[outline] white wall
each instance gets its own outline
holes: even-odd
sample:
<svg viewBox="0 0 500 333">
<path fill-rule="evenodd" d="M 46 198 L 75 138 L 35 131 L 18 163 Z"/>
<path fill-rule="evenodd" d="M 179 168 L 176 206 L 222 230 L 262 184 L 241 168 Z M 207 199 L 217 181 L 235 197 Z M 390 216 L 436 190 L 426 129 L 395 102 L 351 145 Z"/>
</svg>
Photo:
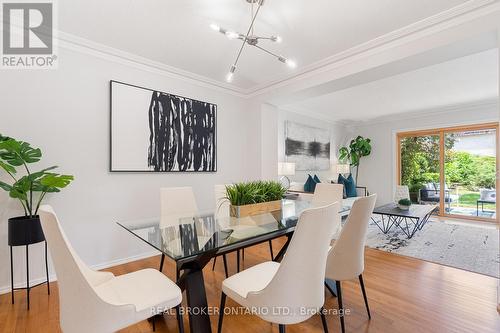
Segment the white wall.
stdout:
<svg viewBox="0 0 500 333">
<path fill-rule="evenodd" d="M 260 125 L 259 120 L 249 108 L 246 100 L 149 70 L 144 70 L 124 62 L 65 49 L 60 49 L 58 70 L 40 71 L 3 70 L 0 76 L 0 90 L 2 94 L 0 112 L 0 133 L 27 141 L 43 150 L 43 161 L 33 169 L 51 165 L 60 165 L 59 171 L 75 175 L 75 181 L 60 194 L 48 197 L 47 203 L 53 205 L 58 213 L 69 238 L 84 261 L 91 265 L 105 265 L 121 259 L 141 255 L 152 250 L 116 225 L 116 221 L 158 216 L 159 212 L 159 188 L 163 186 L 193 186 L 201 209 L 210 209 L 214 203 L 212 185 L 260 177 L 260 149 L 255 147 L 254 136 Z M 109 79 L 117 80 L 218 104 L 218 173 L 181 173 L 147 174 L 109 173 Z M 9 259 L 7 241 L 7 218 L 21 214 L 18 203 L 2 192 L 0 198 L 0 291 L 7 291 L 10 286 Z M 41 246 L 34 246 L 31 252 L 31 278 L 36 279 L 43 277 Z M 24 249 L 15 248 L 15 283 L 25 283 Z"/>
<path fill-rule="evenodd" d="M 371 155 L 362 159 L 359 174 L 359 185 L 368 187 L 369 192 L 378 194 L 378 204 L 391 202 L 396 184 L 396 132 L 445 127 L 498 121 L 499 117 L 497 103 L 479 103 L 474 106 L 470 105 L 446 111 L 440 110 L 428 110 L 409 116 L 395 116 L 393 120 L 377 121 L 369 122 L 352 127 L 353 136 L 361 135 L 370 138 L 372 142 L 372 151 Z"/>
<path fill-rule="evenodd" d="M 284 110 L 278 110 L 279 116 L 277 130 L 277 139 L 278 145 L 277 149 L 278 155 L 278 160 L 281 162 L 285 161 L 285 121 L 291 121 L 314 127 L 327 129 L 331 131 L 330 154 L 331 163 L 337 162 L 337 155 L 339 147 L 346 144 L 347 140 L 350 135 L 346 127 L 341 124 L 309 117 L 296 113 Z M 308 174 L 312 175 L 317 174 L 322 182 L 328 181 L 330 179 L 335 179 L 339 175 L 329 170 L 327 171 L 318 171 L 312 170 L 310 171 L 296 171 L 296 175 L 288 177 L 293 181 L 305 183 Z"/>
<path fill-rule="evenodd" d="M 262 104 L 260 109 L 261 125 L 261 175 L 263 179 L 276 179 L 278 167 L 278 148 L 279 126 L 279 111 L 275 106 L 268 104 Z"/>
</svg>

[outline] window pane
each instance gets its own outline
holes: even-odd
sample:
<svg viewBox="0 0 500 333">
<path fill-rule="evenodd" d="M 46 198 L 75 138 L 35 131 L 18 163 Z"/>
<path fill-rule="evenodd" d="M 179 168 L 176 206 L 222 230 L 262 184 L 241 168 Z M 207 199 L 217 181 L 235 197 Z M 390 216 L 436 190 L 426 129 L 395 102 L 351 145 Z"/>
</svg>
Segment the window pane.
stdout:
<svg viewBox="0 0 500 333">
<path fill-rule="evenodd" d="M 429 204 L 435 204 L 439 205 L 440 199 L 440 158 L 439 135 L 427 135 L 425 136 L 415 136 L 402 138 L 400 142 L 401 148 L 401 184 L 409 187 L 411 199 L 414 203 Z"/>
<path fill-rule="evenodd" d="M 484 129 L 449 133 L 445 134 L 446 141 L 445 156 L 446 212 L 453 215 L 472 216 L 495 219 L 496 215 L 496 129 Z"/>
</svg>

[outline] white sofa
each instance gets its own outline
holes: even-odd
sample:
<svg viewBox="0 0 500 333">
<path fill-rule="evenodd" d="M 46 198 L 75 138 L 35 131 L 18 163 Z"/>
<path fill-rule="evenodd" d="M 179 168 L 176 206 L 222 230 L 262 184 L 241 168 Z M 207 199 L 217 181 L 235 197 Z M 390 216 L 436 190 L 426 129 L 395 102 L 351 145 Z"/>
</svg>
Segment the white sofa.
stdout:
<svg viewBox="0 0 500 333">
<path fill-rule="evenodd" d="M 290 187 L 288 191 L 290 195 L 296 195 L 298 200 L 308 200 L 308 201 L 312 199 L 313 193 L 307 192 L 304 191 L 304 183 L 295 182 L 291 182 Z M 357 191 L 358 197 L 352 197 L 343 199 L 342 206 L 344 209 L 341 214 L 342 218 L 343 217 L 348 215 L 353 204 L 358 198 L 365 196 L 368 194 L 365 187 L 357 187 Z"/>
</svg>

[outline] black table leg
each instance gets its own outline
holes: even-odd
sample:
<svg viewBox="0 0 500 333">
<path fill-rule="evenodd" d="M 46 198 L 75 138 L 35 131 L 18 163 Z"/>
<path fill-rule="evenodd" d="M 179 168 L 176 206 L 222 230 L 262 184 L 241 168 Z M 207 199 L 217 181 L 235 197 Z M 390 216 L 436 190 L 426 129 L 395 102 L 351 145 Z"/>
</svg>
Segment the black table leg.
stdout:
<svg viewBox="0 0 500 333">
<path fill-rule="evenodd" d="M 395 223 L 397 224 L 399 222 L 396 217 L 388 216 L 384 216 L 386 215 L 380 214 L 380 221 L 375 220 L 372 216 L 371 218 L 372 220 L 377 226 L 384 234 L 387 234 Z"/>
<path fill-rule="evenodd" d="M 238 250 L 236 251 L 237 261 L 237 273 L 241 272 L 240 271 L 240 250 Z"/>
<path fill-rule="evenodd" d="M 165 254 L 163 253 L 162 252 L 160 264 L 159 271 L 162 272 L 165 258 Z"/>
<path fill-rule="evenodd" d="M 286 242 L 280 250 L 278 254 L 274 257 L 273 261 L 278 262 L 280 262 L 285 254 L 290 242 L 292 238 L 292 234 L 288 234 L 290 235 L 287 235 L 287 240 Z"/>
<path fill-rule="evenodd" d="M 187 302 L 189 309 L 189 316 L 190 332 L 205 333 L 211 333 L 210 318 L 208 314 L 208 306 L 203 275 L 201 268 L 194 268 L 186 272 L 185 278 Z"/>
</svg>

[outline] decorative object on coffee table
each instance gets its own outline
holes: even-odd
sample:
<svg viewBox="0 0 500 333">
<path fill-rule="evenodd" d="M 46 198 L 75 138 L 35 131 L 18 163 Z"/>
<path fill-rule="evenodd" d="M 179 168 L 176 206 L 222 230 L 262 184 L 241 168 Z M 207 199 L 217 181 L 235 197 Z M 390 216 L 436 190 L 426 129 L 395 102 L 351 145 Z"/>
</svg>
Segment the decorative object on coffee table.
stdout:
<svg viewBox="0 0 500 333">
<path fill-rule="evenodd" d="M 410 209 L 411 205 L 411 201 L 407 198 L 403 198 L 398 201 L 398 205 L 399 209 L 407 211 Z"/>
<path fill-rule="evenodd" d="M 58 167 L 53 166 L 34 173 L 30 170 L 29 165 L 40 161 L 42 154 L 41 149 L 32 147 L 29 143 L 13 139 L 0 134 L 0 168 L 6 172 L 12 180 L 11 184 L 0 181 L 0 188 L 8 192 L 10 197 L 19 200 L 24 211 L 24 215 L 8 219 L 8 245 L 10 246 L 11 292 L 12 303 L 14 303 L 14 290 L 27 289 L 27 304 L 28 310 L 30 305 L 29 298 L 30 289 L 36 286 L 29 286 L 29 245 L 45 241 L 44 236 L 37 213 L 40 205 L 47 193 L 54 193 L 65 187 L 73 180 L 73 176 L 58 174 L 50 171 Z M 13 275 L 13 258 L 12 254 L 13 246 L 26 246 L 26 268 L 27 280 L 26 287 L 14 288 Z M 41 283 L 47 283 L 48 293 L 50 294 L 48 279 L 47 245 L 45 242 L 45 264 L 47 281 Z M 19 176 L 17 167 L 24 171 L 24 175 Z"/>
<path fill-rule="evenodd" d="M 281 183 L 274 181 L 253 181 L 251 182 L 238 183 L 226 186 L 227 199 L 231 202 L 230 211 L 230 215 L 234 217 L 243 217 L 270 212 L 281 211 L 281 201 L 287 190 Z"/>
</svg>

